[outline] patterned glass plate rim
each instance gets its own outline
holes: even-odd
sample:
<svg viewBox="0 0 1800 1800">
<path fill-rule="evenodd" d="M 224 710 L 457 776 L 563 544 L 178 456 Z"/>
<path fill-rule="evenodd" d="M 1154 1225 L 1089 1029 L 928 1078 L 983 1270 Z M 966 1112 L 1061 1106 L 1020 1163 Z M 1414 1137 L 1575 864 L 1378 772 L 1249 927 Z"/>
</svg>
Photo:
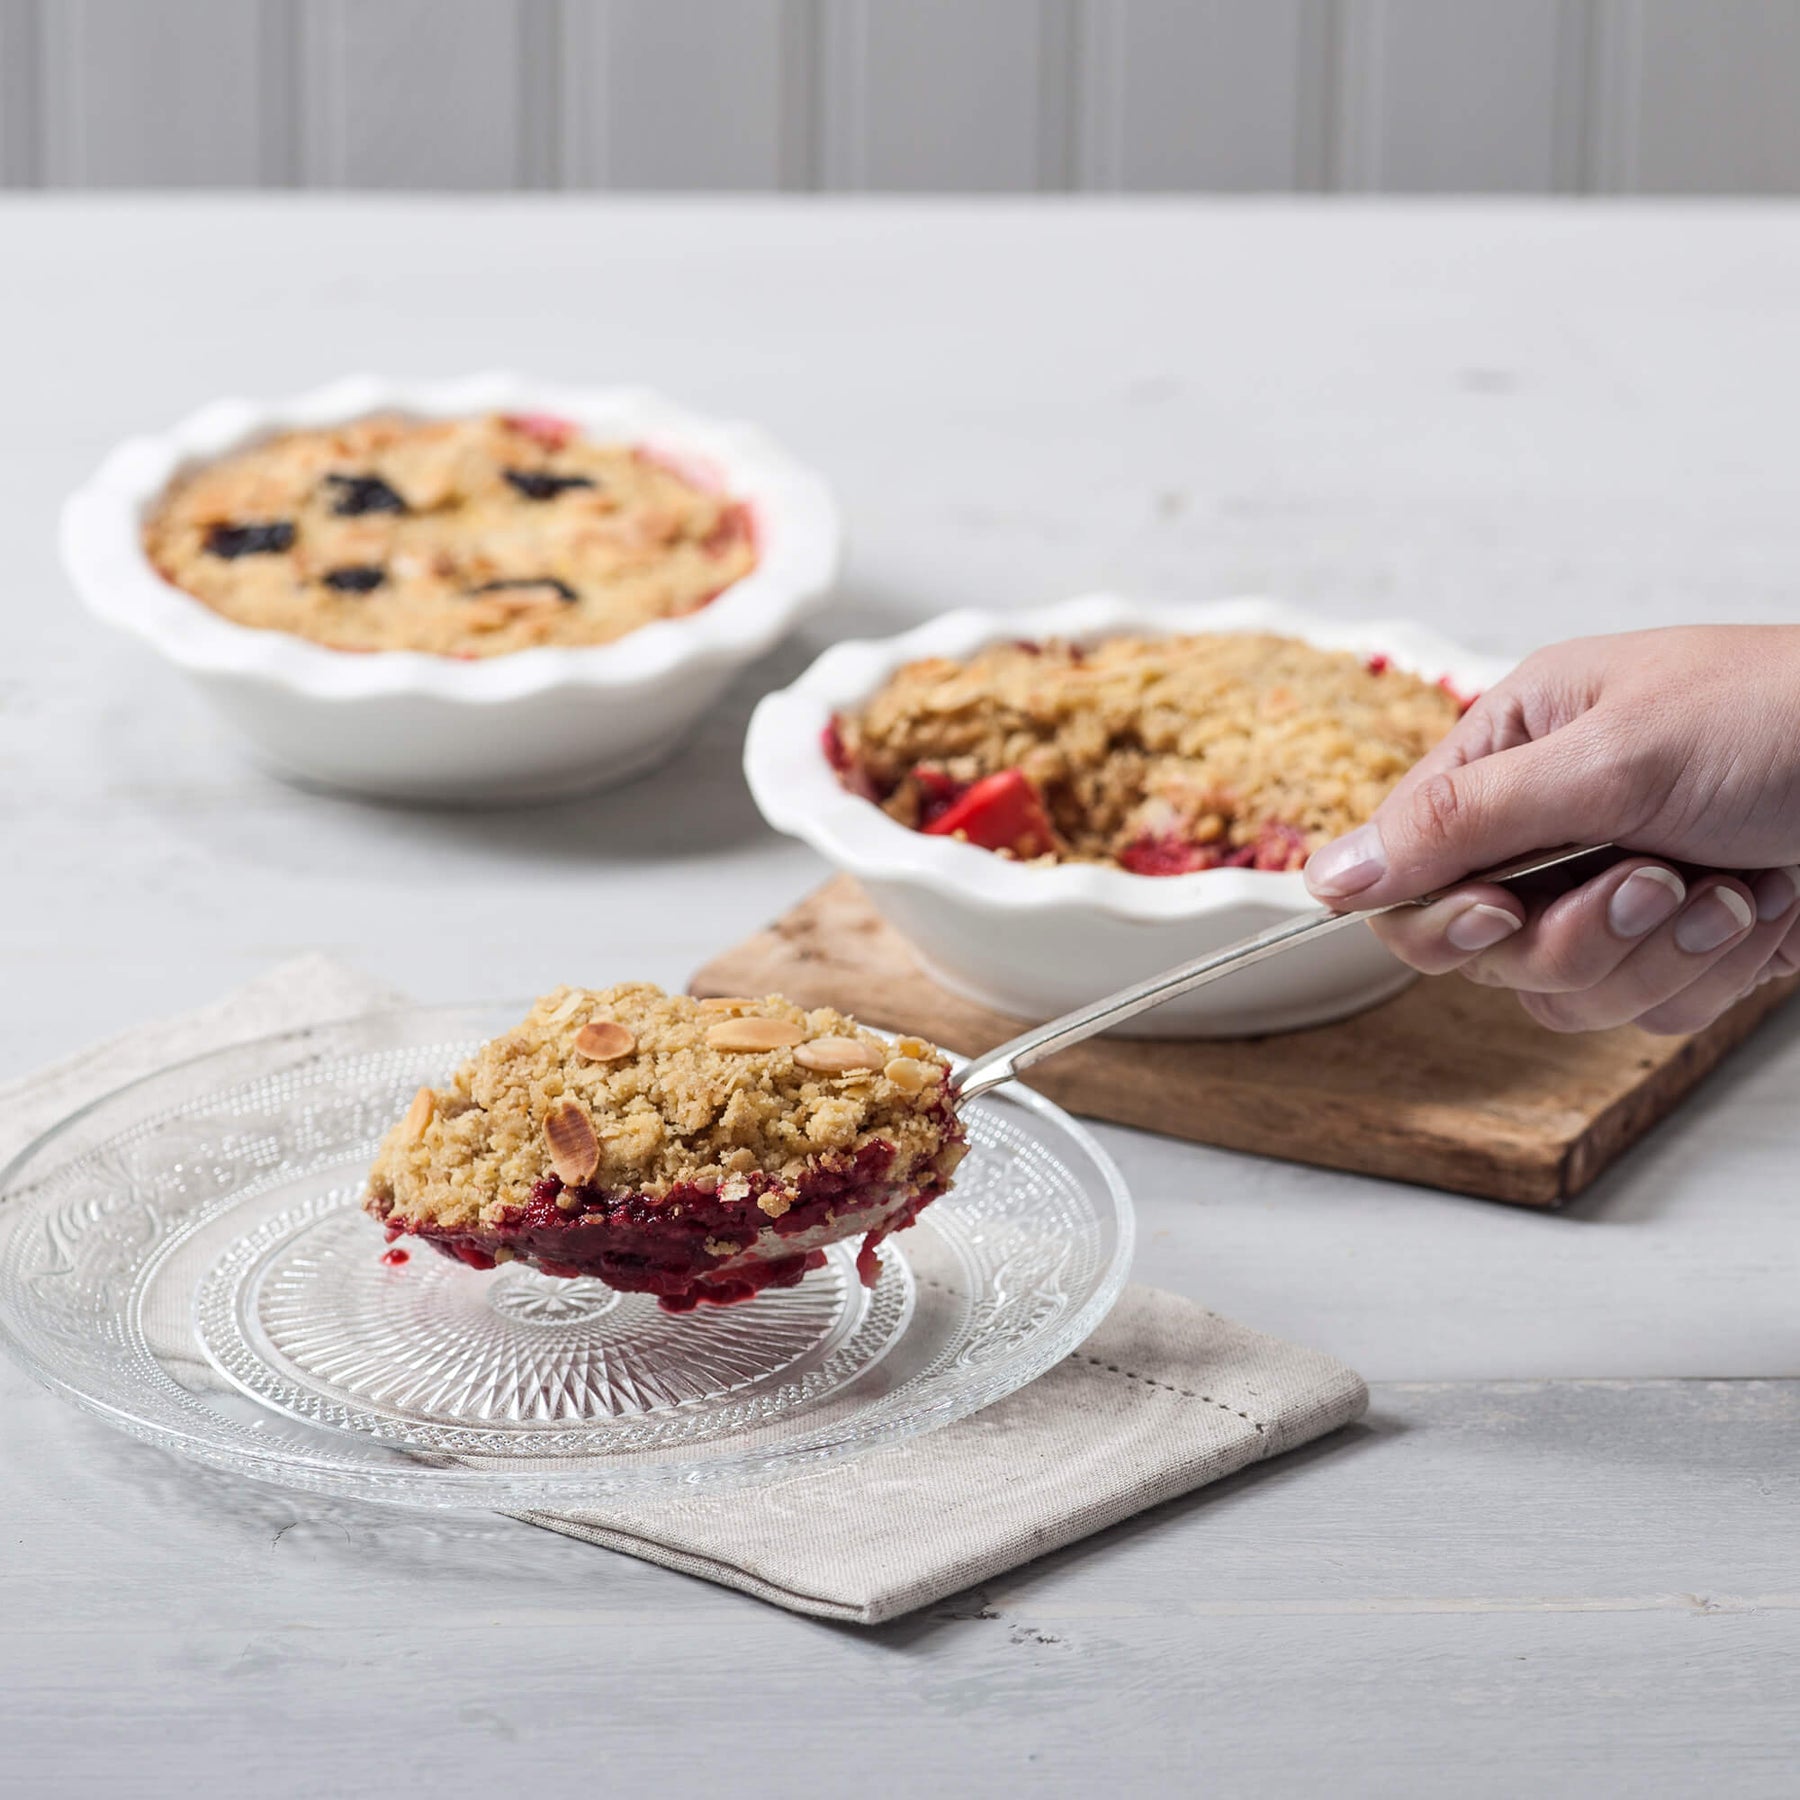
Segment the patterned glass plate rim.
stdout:
<svg viewBox="0 0 1800 1800">
<path fill-rule="evenodd" d="M 761 1482 L 897 1442 L 965 1417 L 1025 1385 L 1079 1346 L 1111 1308 L 1127 1277 L 1133 1245 L 1132 1207 L 1122 1176 L 1090 1134 L 1042 1096 L 1014 1086 L 968 1109 L 973 1149 L 960 1182 L 882 1250 L 887 1269 L 873 1294 L 861 1294 L 846 1249 L 771 1313 L 770 1341 L 794 1340 L 794 1365 L 696 1384 L 704 1361 L 678 1333 L 659 1349 L 697 1400 L 662 1401 L 635 1419 L 542 1407 L 538 1416 L 419 1422 L 401 1391 L 342 1402 L 332 1375 L 291 1361 L 267 1328 L 306 1304 L 315 1240 L 368 1290 L 381 1239 L 370 1224 L 368 1260 L 346 1258 L 354 1182 L 376 1139 L 420 1080 L 440 1080 L 471 1047 L 522 1016 L 518 1004 L 401 1008 L 273 1036 L 182 1062 L 111 1093 L 51 1128 L 0 1173 L 0 1346 L 41 1383 L 118 1428 L 219 1469 L 308 1491 L 423 1508 L 558 1509 Z M 454 1307 L 481 1296 L 528 1332 L 545 1313 L 597 1318 L 613 1304 L 608 1294 L 578 1305 L 520 1289 L 503 1309 L 476 1274 L 417 1252 Z M 842 1312 L 807 1350 L 805 1319 L 830 1303 Z M 702 1331 L 747 1309 L 696 1314 Z M 329 1225 L 342 1243 L 303 1238 Z"/>
</svg>

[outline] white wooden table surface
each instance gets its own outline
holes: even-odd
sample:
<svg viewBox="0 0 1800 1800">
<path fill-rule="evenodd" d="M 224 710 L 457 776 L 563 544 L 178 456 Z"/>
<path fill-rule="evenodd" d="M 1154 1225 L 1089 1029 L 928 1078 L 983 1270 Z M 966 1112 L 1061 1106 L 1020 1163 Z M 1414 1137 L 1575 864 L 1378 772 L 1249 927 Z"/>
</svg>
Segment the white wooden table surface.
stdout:
<svg viewBox="0 0 1800 1800">
<path fill-rule="evenodd" d="M 0 206 L 0 821 L 0 1077 L 218 992 L 301 948 L 326 948 L 428 999 L 645 975 L 671 984 L 815 882 L 820 865 L 762 828 L 736 772 L 750 702 L 836 635 L 887 630 L 952 604 L 1023 605 L 1104 583 L 1187 598 L 1262 589 L 1338 615 L 1417 614 L 1485 652 L 1637 623 L 1800 617 L 1800 212 L 1775 207 L 466 203 L 20 201 Z M 1568 1215 L 1553 1218 L 1107 1131 L 1141 1206 L 1140 1277 L 1344 1356 L 1377 1384 L 1366 1426 L 881 1631 L 827 1627 L 504 1520 L 413 1518 L 228 1482 L 112 1434 L 0 1367 L 0 1795 L 255 1793 L 931 1792 L 1365 1794 L 1791 1792 L 1800 1712 L 1800 1264 L 1794 1186 L 1800 1021 L 1778 1022 Z M 278 392 L 360 368 L 437 375 L 498 364 L 580 379 L 649 381 L 703 408 L 759 418 L 839 483 L 854 547 L 839 609 L 754 672 L 688 755 L 617 795 L 512 816 L 409 813 L 298 793 L 255 772 L 171 673 L 79 616 L 52 555 L 55 505 L 113 439 L 225 391 Z"/>
</svg>

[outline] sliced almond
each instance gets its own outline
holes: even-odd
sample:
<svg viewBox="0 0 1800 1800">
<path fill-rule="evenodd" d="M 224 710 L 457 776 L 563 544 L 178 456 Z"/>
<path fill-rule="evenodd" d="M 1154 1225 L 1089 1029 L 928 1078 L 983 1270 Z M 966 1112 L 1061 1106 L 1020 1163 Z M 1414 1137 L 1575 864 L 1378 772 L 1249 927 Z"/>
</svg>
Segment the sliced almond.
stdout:
<svg viewBox="0 0 1800 1800">
<path fill-rule="evenodd" d="M 769 1051 L 799 1044 L 806 1036 L 805 1028 L 785 1020 L 756 1016 L 746 1016 L 724 1020 L 708 1028 L 705 1039 L 711 1047 L 721 1050 L 747 1052 Z"/>
<path fill-rule="evenodd" d="M 469 629 L 475 631 L 488 631 L 502 629 L 510 620 L 512 613 L 505 605 L 491 599 L 468 603 L 459 616 L 459 622 Z"/>
<path fill-rule="evenodd" d="M 574 1047 L 577 1054 L 590 1061 L 611 1061 L 630 1055 L 636 1048 L 635 1035 L 627 1028 L 613 1021 L 599 1020 L 585 1024 L 575 1036 Z"/>
<path fill-rule="evenodd" d="M 799 1046 L 794 1053 L 795 1063 L 808 1070 L 829 1074 L 841 1074 L 854 1070 L 873 1070 L 881 1066 L 886 1055 L 885 1049 L 856 1038 L 840 1036 L 819 1038 Z"/>
<path fill-rule="evenodd" d="M 902 1056 L 886 1062 L 884 1070 L 885 1076 L 904 1092 L 911 1094 L 919 1093 L 928 1085 L 940 1080 L 943 1072 L 937 1065 L 924 1062 L 915 1058 Z"/>
<path fill-rule="evenodd" d="M 401 1123 L 401 1136 L 403 1141 L 410 1144 L 419 1141 L 434 1116 L 436 1098 L 433 1088 L 422 1085 L 416 1092 Z"/>
<path fill-rule="evenodd" d="M 592 1121 L 577 1103 L 565 1100 L 558 1103 L 546 1114 L 543 1131 L 549 1149 L 552 1168 L 566 1186 L 579 1186 L 590 1179 L 598 1168 L 600 1145 Z"/>
</svg>

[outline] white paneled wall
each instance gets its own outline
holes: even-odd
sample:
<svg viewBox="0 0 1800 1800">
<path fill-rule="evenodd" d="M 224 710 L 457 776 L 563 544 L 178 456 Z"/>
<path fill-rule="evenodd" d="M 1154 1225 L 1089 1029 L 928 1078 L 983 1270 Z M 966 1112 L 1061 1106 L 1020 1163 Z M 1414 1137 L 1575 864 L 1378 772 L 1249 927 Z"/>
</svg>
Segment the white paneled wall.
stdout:
<svg viewBox="0 0 1800 1800">
<path fill-rule="evenodd" d="M 0 185 L 49 187 L 280 186 L 455 189 L 1535 192 L 1800 192 L 1800 0 L 0 0 Z"/>
<path fill-rule="evenodd" d="M 1507 0 L 1507 4 L 1459 6 L 1436 0 L 1344 0 L 1338 37 L 1334 156 L 1335 184 L 1354 191 L 1541 192 L 1581 188 L 1580 108 L 1584 92 L 1589 8 L 1560 0 Z"/>
<path fill-rule="evenodd" d="M 1102 190 L 1282 191 L 1326 186 L 1334 10 L 1313 0 L 1090 0 L 1076 8 L 1073 186 Z"/>
</svg>

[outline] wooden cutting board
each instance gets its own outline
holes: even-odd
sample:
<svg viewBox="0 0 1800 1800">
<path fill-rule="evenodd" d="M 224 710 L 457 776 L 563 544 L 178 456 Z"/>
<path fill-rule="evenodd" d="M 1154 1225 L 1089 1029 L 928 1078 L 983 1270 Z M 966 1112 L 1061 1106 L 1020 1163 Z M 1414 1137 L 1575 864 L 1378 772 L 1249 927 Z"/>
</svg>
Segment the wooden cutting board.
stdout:
<svg viewBox="0 0 1800 1800">
<path fill-rule="evenodd" d="M 1683 1099 L 1733 1046 L 1794 992 L 1800 978 L 1765 985 L 1704 1031 L 1685 1038 L 1656 1037 L 1632 1027 L 1582 1035 L 1555 1034 L 1535 1024 L 1505 992 L 1447 977 L 1421 980 L 1391 1002 L 1334 1025 L 1258 1039 L 1219 1041 L 1093 1040 L 1039 1066 L 1028 1083 L 1075 1113 L 1220 1146 L 1531 1206 L 1553 1207 L 1574 1196 Z M 762 932 L 705 965 L 690 984 L 696 996 L 783 993 L 803 1006 L 834 1005 L 874 1025 L 917 1033 L 962 1054 L 976 1054 L 1017 1033 L 1021 1024 L 953 994 L 924 976 L 904 939 L 880 919 L 855 881 L 841 875 Z"/>
</svg>

